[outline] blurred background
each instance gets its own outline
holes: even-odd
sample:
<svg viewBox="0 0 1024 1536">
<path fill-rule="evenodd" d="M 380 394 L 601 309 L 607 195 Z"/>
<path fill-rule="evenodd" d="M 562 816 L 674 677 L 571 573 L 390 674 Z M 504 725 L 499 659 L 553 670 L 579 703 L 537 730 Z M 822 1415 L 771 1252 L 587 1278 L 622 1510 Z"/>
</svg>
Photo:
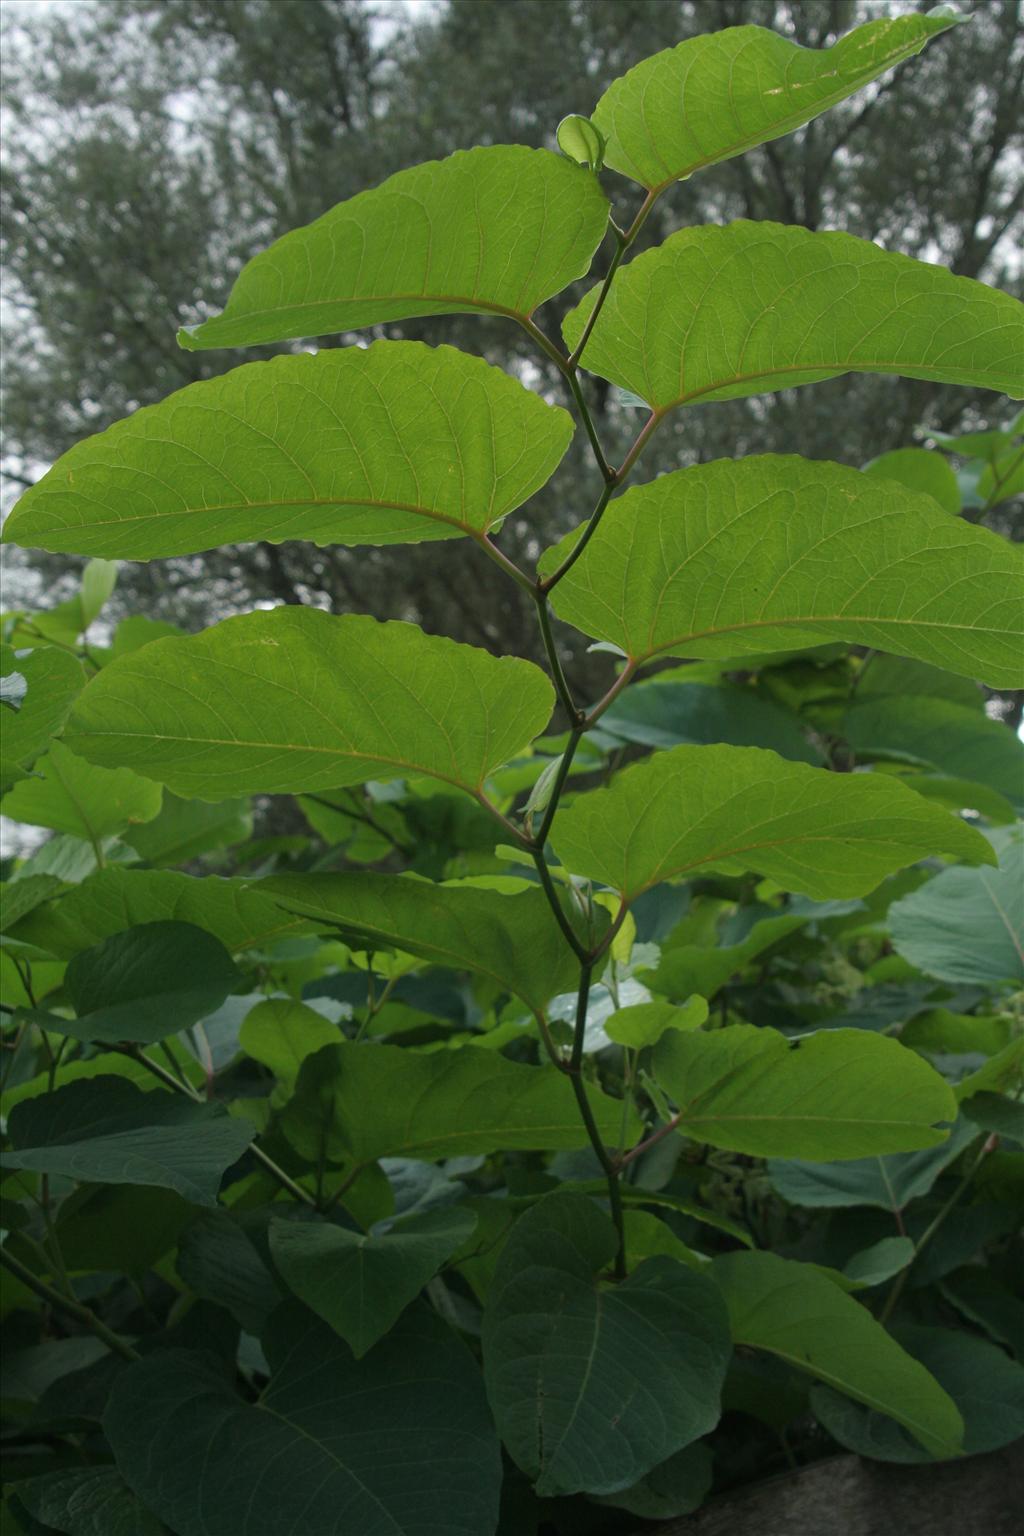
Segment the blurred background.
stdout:
<svg viewBox="0 0 1024 1536">
<path fill-rule="evenodd" d="M 818 49 L 863 20 L 931 6 L 903 0 L 319 0 L 7 0 L 2 28 L 6 101 L 2 173 L 4 293 L 2 310 L 6 431 L 2 486 L 6 506 L 72 443 L 180 387 L 278 349 L 188 354 L 175 345 L 175 328 L 221 308 L 241 264 L 273 238 L 407 165 L 484 142 L 549 145 L 566 112 L 588 113 L 605 85 L 641 58 L 694 34 L 744 22 L 765 25 Z M 640 243 L 657 243 L 678 226 L 743 217 L 843 230 L 1014 291 L 1022 287 L 1024 18 L 1019 0 L 961 4 L 974 20 L 798 133 L 705 172 L 660 201 Z M 536 653 L 532 604 L 464 542 L 388 549 L 256 544 L 122 569 L 112 617 L 138 610 L 192 630 L 256 603 L 299 603 L 407 619 L 497 652 Z M 677 412 L 655 440 L 647 474 L 723 456 L 776 450 L 860 465 L 886 450 L 945 432 L 1003 423 L 1009 404 L 982 392 L 891 378 L 854 375 L 798 391 Z M 497 319 L 459 316 L 389 326 L 386 333 L 453 343 L 518 371 L 534 387 L 560 400 L 560 381 L 519 329 Z M 555 481 L 501 537 L 514 558 L 527 561 L 589 511 L 599 487 L 581 442 Z M 9 554 L 6 605 L 58 601 L 70 590 L 75 561 Z M 636 419 L 599 380 L 587 383 L 611 457 L 635 433 Z M 1021 537 L 1021 504 L 1009 501 L 984 517 L 1006 535 Z M 606 175 L 618 219 L 628 222 L 639 195 L 629 183 Z M 579 295 L 571 291 L 540 315 L 549 333 Z M 999 700 L 998 713 L 1019 725 L 1020 700 Z M 583 693 L 590 659 L 574 657 Z"/>
</svg>

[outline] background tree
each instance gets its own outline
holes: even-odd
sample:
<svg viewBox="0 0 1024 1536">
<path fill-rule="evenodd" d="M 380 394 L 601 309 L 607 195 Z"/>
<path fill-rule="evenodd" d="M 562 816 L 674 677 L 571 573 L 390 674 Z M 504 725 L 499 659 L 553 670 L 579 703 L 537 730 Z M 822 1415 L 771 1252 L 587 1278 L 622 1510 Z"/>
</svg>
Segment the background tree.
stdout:
<svg viewBox="0 0 1024 1536">
<path fill-rule="evenodd" d="M 8 301 L 5 325 L 8 490 L 29 481 L 75 440 L 195 379 L 237 365 L 235 353 L 187 354 L 175 345 L 175 327 L 220 307 L 242 262 L 269 239 L 409 164 L 478 142 L 549 144 L 567 102 L 587 113 L 604 85 L 638 59 L 696 33 L 754 21 L 821 48 L 863 19 L 916 8 L 899 0 L 449 0 L 443 7 L 379 8 L 365 0 L 85 0 L 57 11 L 12 7 L 7 24 L 8 127 L 2 185 Z M 676 226 L 748 217 L 847 230 L 1009 289 L 1020 282 L 1013 260 L 1022 206 L 1018 125 L 1024 89 L 1024 31 L 1019 0 L 983 0 L 971 23 L 804 131 L 708 171 L 659 205 L 644 234 L 655 245 Z M 191 628 L 262 599 L 393 614 L 501 651 L 533 652 L 532 616 L 492 568 L 454 544 L 442 568 L 427 549 L 343 550 L 263 545 L 125 570 L 120 589 L 126 602 Z M 789 451 L 856 464 L 910 440 L 921 422 L 947 431 L 984 421 L 992 406 L 971 390 L 872 376 L 846 376 L 814 390 L 719 404 L 675 418 L 657 438 L 651 472 L 733 453 Z M 496 359 L 514 347 L 527 380 L 559 399 L 561 382 L 524 335 L 477 316 L 445 322 L 444 339 Z M 526 560 L 587 511 L 559 481 L 541 499 L 543 522 L 516 520 L 506 529 L 512 554 Z M 631 415 L 598 380 L 587 385 L 612 450 L 632 432 Z M 68 562 L 32 556 L 36 582 L 54 583 Z M 437 322 L 411 321 L 389 333 L 439 341 Z M 632 198 L 628 185 L 609 176 L 614 196 Z"/>
</svg>

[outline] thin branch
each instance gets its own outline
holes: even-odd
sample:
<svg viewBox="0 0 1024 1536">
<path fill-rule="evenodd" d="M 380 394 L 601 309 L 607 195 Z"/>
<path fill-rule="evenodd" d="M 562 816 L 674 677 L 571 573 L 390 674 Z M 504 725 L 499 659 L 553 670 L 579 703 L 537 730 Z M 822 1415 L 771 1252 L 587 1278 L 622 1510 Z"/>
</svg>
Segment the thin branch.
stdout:
<svg viewBox="0 0 1024 1536">
<path fill-rule="evenodd" d="M 0 1263 L 24 1285 L 47 1303 L 83 1324 L 114 1352 L 133 1363 L 142 1357 L 129 1343 L 111 1330 L 87 1307 L 49 1285 L 3 1247 L 0 1251 Z"/>
</svg>

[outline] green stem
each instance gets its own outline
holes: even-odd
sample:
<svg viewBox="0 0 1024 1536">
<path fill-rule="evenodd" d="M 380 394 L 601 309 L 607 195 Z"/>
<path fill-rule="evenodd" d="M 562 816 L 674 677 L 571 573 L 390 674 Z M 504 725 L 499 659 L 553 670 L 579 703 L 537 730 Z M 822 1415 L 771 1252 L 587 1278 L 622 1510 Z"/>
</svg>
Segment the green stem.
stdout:
<svg viewBox="0 0 1024 1536">
<path fill-rule="evenodd" d="M 592 974 L 592 965 L 584 962 L 581 967 L 572 1050 L 568 1070 L 579 1109 L 592 1147 L 606 1178 L 612 1218 L 618 1239 L 614 1271 L 617 1279 L 626 1278 L 626 1254 L 623 1210 L 617 1168 L 605 1147 L 590 1104 L 583 1076 L 583 1055 L 585 1040 L 587 1012 Z"/>
<path fill-rule="evenodd" d="M 575 370 L 567 375 L 567 382 L 575 402 L 589 440 L 594 459 L 606 483 L 614 482 L 615 472 L 607 459 L 602 447 L 577 374 Z"/>
<path fill-rule="evenodd" d="M 537 582 L 536 589 L 546 596 L 564 577 L 580 557 L 596 531 L 615 487 L 615 482 L 606 483 L 596 506 L 582 533 L 566 557 L 551 575 Z"/>
<path fill-rule="evenodd" d="M 30 1290 L 55 1308 L 74 1318 L 88 1328 L 114 1352 L 126 1359 L 134 1362 L 141 1358 L 138 1352 L 125 1340 L 111 1330 L 87 1307 L 68 1296 L 62 1294 L 39 1277 L 3 1247 L 0 1251 L 0 1263 Z"/>
<path fill-rule="evenodd" d="M 558 655 L 551 627 L 550 613 L 546 595 L 539 587 L 534 587 L 533 591 L 543 644 L 557 693 L 571 725 L 575 728 L 582 719 L 582 715 L 575 703 Z"/>
<path fill-rule="evenodd" d="M 589 960 L 589 953 L 576 934 L 562 904 L 554 885 L 550 870 L 546 862 L 542 849 L 533 846 L 531 853 L 551 909 L 568 944 L 582 964 Z"/>
<path fill-rule="evenodd" d="M 577 748 L 584 732 L 582 726 L 576 725 L 573 729 L 559 765 L 542 821 L 534 839 L 535 847 L 542 851 L 546 843 L 565 783 L 570 772 Z"/>
<path fill-rule="evenodd" d="M 617 246 L 604 279 L 596 301 L 576 347 L 568 359 L 568 367 L 574 372 L 578 367 L 581 355 L 587 343 L 606 300 L 621 260 L 637 237 L 659 194 L 651 190 L 645 199 L 628 230 L 622 233 L 615 224 L 614 219 L 610 221 L 617 238 Z"/>
</svg>

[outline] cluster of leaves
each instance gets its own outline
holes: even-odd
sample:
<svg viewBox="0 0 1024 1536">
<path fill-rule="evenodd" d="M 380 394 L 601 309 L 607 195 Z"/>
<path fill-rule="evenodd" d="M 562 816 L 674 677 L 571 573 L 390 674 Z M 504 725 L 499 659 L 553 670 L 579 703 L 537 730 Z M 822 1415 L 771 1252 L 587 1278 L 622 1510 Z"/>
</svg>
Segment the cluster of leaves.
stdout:
<svg viewBox="0 0 1024 1536">
<path fill-rule="evenodd" d="M 93 557 L 71 602 L 5 620 L 3 812 L 53 835 L 7 870 L 0 965 L 4 982 L 3 1319 L 11 1526 L 24 1532 L 457 1536 L 613 1530 L 697 1508 L 711 1487 L 837 1445 L 888 1461 L 921 1462 L 999 1447 L 1024 1432 L 1024 1314 L 1014 1290 L 1023 1167 L 1022 746 L 986 712 L 978 684 L 1021 686 L 1021 552 L 963 514 L 1010 496 L 1022 477 L 1021 424 L 886 455 L 863 470 L 778 455 L 712 462 L 621 491 L 662 420 L 675 409 L 875 370 L 1024 394 L 1021 307 L 1005 294 L 841 234 L 749 222 L 685 230 L 625 262 L 651 208 L 679 180 L 799 126 L 949 29 L 953 17 L 912 15 L 870 23 L 820 55 L 750 26 L 690 41 L 639 64 L 557 134 L 562 153 L 492 145 L 402 172 L 255 256 L 220 313 L 180 338 L 187 349 L 279 342 L 454 311 L 504 316 L 557 367 L 601 485 L 592 517 L 523 572 L 494 536 L 558 468 L 575 428 L 568 412 L 478 357 L 400 339 L 247 365 L 185 389 L 70 450 L 18 504 L 4 536 L 24 545 Z M 122 559 L 145 561 L 248 538 L 359 546 L 467 539 L 534 603 L 550 672 L 390 621 L 289 606 L 233 618 L 194 637 L 139 615 L 90 641 Z M 579 381 L 585 367 L 645 411 L 637 439 L 616 468 L 608 461 Z M 552 614 L 608 656 L 607 692 L 583 708 L 560 663 Z M 586 274 L 607 237 L 606 274 L 564 321 L 564 351 L 534 318 L 540 305 Z M 254 838 L 252 797 L 295 796 L 295 833 Z M 639 182 L 645 196 L 628 224 L 610 217 L 604 168 Z"/>
</svg>

